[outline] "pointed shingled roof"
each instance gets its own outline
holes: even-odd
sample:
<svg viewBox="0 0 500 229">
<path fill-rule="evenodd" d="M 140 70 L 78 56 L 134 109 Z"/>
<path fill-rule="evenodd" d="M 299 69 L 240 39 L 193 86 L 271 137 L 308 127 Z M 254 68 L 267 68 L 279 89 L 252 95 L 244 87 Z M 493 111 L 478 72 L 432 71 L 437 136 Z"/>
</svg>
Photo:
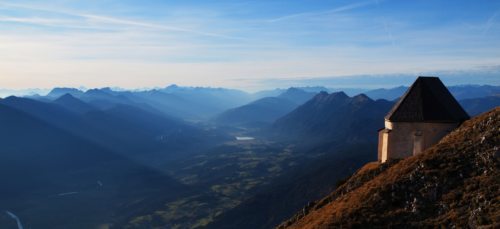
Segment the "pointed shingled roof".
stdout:
<svg viewBox="0 0 500 229">
<path fill-rule="evenodd" d="M 438 77 L 424 77 L 420 76 L 399 100 L 391 110 L 385 117 L 385 119 L 394 122 L 462 122 L 470 118 L 468 115 L 448 90 Z"/>
</svg>

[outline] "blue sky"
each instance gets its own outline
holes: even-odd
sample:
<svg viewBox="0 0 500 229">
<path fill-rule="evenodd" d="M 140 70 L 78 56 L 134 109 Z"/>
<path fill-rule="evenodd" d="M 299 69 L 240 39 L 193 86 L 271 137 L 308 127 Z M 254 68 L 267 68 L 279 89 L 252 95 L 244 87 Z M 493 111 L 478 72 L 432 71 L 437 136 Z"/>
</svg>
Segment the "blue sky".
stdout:
<svg viewBox="0 0 500 229">
<path fill-rule="evenodd" d="M 174 83 L 191 86 L 219 86 L 253 90 L 275 87 L 320 84 L 331 87 L 342 87 L 337 79 L 354 79 L 348 85 L 355 87 L 362 75 L 387 77 L 445 74 L 449 84 L 479 83 L 500 84 L 500 1 L 423 0 L 419 1 L 386 0 L 362 1 L 129 1 L 102 0 L 74 1 L 69 0 L 47 1 L 0 1 L 0 88 L 48 88 L 56 86 L 89 87 L 114 86 L 128 88 L 157 87 Z M 387 83 L 378 86 L 394 86 Z"/>
</svg>

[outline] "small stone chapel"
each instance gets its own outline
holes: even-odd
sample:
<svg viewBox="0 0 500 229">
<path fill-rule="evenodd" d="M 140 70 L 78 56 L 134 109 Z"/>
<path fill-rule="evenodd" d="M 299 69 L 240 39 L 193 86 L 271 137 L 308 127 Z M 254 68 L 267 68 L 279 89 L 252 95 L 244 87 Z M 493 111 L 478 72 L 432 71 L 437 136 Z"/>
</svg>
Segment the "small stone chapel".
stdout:
<svg viewBox="0 0 500 229">
<path fill-rule="evenodd" d="M 387 160 L 404 158 L 418 154 L 436 143 L 442 138 L 457 127 L 464 121 L 470 118 L 468 115 L 438 77 L 426 77 L 420 76 L 405 93 L 399 100 L 385 117 L 385 128 L 379 131 L 378 158 L 379 162 L 386 162 Z"/>
</svg>

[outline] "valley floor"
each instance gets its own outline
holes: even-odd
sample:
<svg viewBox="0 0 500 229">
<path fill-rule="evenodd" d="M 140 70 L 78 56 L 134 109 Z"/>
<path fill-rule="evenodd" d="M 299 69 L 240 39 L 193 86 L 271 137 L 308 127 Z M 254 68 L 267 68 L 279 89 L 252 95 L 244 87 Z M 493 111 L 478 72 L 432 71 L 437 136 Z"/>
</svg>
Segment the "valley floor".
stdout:
<svg viewBox="0 0 500 229">
<path fill-rule="evenodd" d="M 235 140 L 226 142 L 218 146 L 174 163 L 165 164 L 169 175 L 185 185 L 192 187 L 195 191 L 176 200 L 164 203 L 160 207 L 153 209 L 147 214 L 132 218 L 127 222 L 125 227 L 132 228 L 167 225 L 173 228 L 193 228 L 207 225 L 216 217 L 238 205 L 267 186 L 274 180 L 288 173 L 305 161 L 314 159 L 320 155 L 309 155 L 296 151 L 294 145 L 254 139 L 254 140 L 241 141 Z"/>
</svg>

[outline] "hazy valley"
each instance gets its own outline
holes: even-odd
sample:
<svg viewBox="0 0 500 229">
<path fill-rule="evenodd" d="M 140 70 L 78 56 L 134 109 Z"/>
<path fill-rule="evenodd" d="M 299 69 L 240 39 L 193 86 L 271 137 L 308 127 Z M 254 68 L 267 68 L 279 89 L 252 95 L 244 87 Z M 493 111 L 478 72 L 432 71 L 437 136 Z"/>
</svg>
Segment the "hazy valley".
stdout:
<svg viewBox="0 0 500 229">
<path fill-rule="evenodd" d="M 26 228 L 190 228 L 200 227 L 217 228 L 270 228 L 276 226 L 307 204 L 333 191 L 340 181 L 368 162 L 376 160 L 377 129 L 383 127 L 383 117 L 395 102 L 380 99 L 374 100 L 363 94 L 350 97 L 341 91 L 331 93 L 292 88 L 269 97 L 221 88 L 192 88 L 172 86 L 166 88 L 147 91 L 114 91 L 108 88 L 84 91 L 68 88 L 55 88 L 47 96 L 9 97 L 0 100 L 0 136 L 2 140 L 0 173 L 2 177 L 1 203 L 4 209 L 16 215 Z M 465 98 L 460 101 L 471 114 L 481 113 L 499 105 L 498 95 L 500 88 L 495 86 L 493 91 L 483 90 L 479 97 Z M 16 228 L 16 221 L 7 213 L 0 216 L 0 224 L 10 228 Z M 469 87 L 463 86 L 458 94 Z"/>
</svg>

